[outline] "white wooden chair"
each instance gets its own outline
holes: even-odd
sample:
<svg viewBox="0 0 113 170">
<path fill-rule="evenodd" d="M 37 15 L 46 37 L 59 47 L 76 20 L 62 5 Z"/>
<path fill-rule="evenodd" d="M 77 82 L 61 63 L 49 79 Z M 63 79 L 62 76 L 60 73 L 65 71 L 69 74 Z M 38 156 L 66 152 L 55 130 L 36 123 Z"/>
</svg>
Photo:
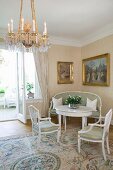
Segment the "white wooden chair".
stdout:
<svg viewBox="0 0 113 170">
<path fill-rule="evenodd" d="M 39 143 L 41 140 L 41 135 L 44 134 L 52 133 L 57 132 L 57 142 L 59 142 L 60 133 L 60 129 L 59 124 L 55 124 L 51 122 L 51 118 L 47 117 L 48 118 L 41 118 L 40 115 L 39 110 L 35 107 L 32 105 L 31 105 L 28 107 L 32 123 L 32 132 L 34 133 L 38 133 L 39 139 Z"/>
<path fill-rule="evenodd" d="M 102 143 L 102 149 L 104 160 L 106 161 L 105 147 L 104 146 L 106 140 L 108 154 L 110 154 L 109 143 L 109 138 L 108 140 L 109 134 L 109 128 L 112 117 L 112 109 L 110 109 L 108 113 L 107 113 L 105 117 L 104 124 L 101 124 L 101 119 L 103 117 L 100 117 L 99 121 L 93 124 L 88 124 L 88 126 L 87 126 L 83 129 L 79 131 L 78 132 L 78 151 L 80 154 L 80 150 L 81 140 L 83 140 L 91 142 L 97 142 Z M 99 122 L 100 124 L 98 124 Z"/>
</svg>

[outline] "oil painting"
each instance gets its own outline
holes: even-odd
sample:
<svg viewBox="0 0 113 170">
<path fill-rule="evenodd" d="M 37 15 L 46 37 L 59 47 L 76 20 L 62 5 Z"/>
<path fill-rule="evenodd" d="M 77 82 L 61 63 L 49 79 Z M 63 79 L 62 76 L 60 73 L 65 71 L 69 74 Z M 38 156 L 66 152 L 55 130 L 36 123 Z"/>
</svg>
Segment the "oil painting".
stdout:
<svg viewBox="0 0 113 170">
<path fill-rule="evenodd" d="M 57 62 L 57 80 L 58 84 L 69 84 L 73 83 L 73 62 L 59 62 L 61 61 Z"/>
<path fill-rule="evenodd" d="M 110 56 L 107 52 L 106 54 L 104 54 L 97 56 L 89 58 L 82 60 L 83 75 L 82 76 L 83 81 L 83 85 L 88 85 L 105 86 L 109 86 L 110 78 Z"/>
</svg>

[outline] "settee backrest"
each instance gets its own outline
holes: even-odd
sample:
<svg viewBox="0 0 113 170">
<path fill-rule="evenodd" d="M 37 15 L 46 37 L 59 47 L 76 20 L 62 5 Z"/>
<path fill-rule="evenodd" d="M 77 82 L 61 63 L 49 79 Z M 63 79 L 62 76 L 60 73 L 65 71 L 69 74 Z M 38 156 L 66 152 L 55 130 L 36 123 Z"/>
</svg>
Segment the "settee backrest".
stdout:
<svg viewBox="0 0 113 170">
<path fill-rule="evenodd" d="M 57 99 L 62 98 L 63 103 L 63 105 L 66 99 L 67 99 L 69 95 L 74 96 L 81 96 L 82 98 L 81 105 L 85 106 L 87 101 L 87 98 L 91 99 L 89 100 L 93 100 L 97 99 L 97 110 L 99 110 L 100 112 L 102 105 L 101 98 L 97 95 L 93 93 L 80 91 L 65 91 L 67 92 L 62 92 L 55 95 L 55 96 L 53 97 Z"/>
</svg>

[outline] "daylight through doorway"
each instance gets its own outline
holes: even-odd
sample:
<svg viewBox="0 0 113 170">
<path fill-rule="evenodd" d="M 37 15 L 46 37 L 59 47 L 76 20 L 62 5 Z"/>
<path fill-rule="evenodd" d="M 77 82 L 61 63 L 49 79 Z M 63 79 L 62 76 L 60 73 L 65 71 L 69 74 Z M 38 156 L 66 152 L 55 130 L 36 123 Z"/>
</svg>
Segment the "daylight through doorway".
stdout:
<svg viewBox="0 0 113 170">
<path fill-rule="evenodd" d="M 10 120 L 17 119 L 17 112 L 16 108 L 17 104 L 17 93 L 16 95 L 17 89 L 17 83 L 16 74 L 17 66 L 16 62 L 17 62 L 16 54 L 15 52 L 11 52 L 6 50 L 0 50 L 0 121 L 5 121 Z"/>
</svg>

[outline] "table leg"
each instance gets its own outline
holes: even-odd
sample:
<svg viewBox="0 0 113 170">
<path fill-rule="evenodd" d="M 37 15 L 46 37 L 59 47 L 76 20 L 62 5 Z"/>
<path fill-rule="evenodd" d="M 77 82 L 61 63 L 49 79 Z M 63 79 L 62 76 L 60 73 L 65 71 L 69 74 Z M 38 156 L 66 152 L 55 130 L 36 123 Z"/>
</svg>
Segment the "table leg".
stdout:
<svg viewBox="0 0 113 170">
<path fill-rule="evenodd" d="M 83 129 L 86 125 L 87 127 L 87 117 L 82 117 L 82 127 Z"/>
<path fill-rule="evenodd" d="M 65 129 L 66 132 L 66 116 L 63 115 L 63 122 Z"/>
<path fill-rule="evenodd" d="M 61 135 L 61 115 L 59 113 L 58 118 L 59 116 L 59 121 L 60 133 L 60 137 Z"/>
<path fill-rule="evenodd" d="M 65 117 L 65 132 L 66 130 L 66 115 Z"/>
</svg>

